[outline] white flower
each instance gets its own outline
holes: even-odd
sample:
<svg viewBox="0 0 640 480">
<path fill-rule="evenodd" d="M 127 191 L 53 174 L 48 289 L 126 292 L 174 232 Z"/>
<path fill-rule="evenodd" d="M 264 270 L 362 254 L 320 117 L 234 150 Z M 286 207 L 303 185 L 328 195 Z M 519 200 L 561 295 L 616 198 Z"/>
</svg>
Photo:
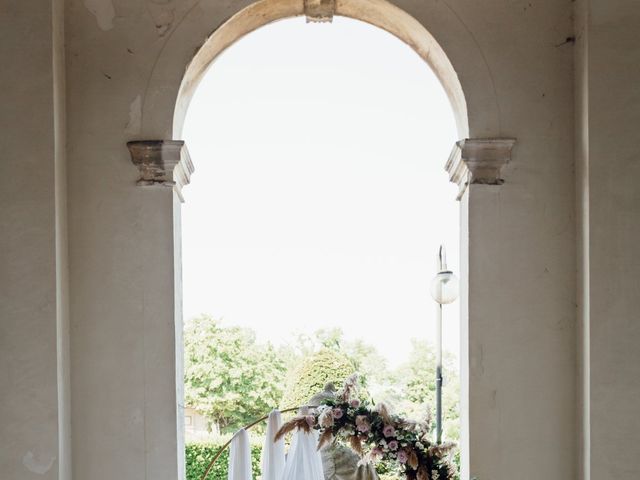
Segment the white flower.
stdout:
<svg viewBox="0 0 640 480">
<path fill-rule="evenodd" d="M 322 427 L 330 427 L 334 425 L 334 419 L 332 415 L 332 410 L 330 409 L 324 409 L 318 418 L 319 422 Z"/>
</svg>

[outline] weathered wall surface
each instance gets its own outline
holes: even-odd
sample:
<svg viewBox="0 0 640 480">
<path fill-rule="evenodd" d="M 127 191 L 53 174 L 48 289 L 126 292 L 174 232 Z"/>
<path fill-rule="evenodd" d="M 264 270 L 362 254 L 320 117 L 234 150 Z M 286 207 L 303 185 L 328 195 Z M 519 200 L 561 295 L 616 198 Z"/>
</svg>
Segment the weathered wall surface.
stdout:
<svg viewBox="0 0 640 480">
<path fill-rule="evenodd" d="M 208 35 L 251 0 L 65 0 L 66 50 L 62 52 L 62 2 L 7 1 L 0 17 L 0 53 L 5 67 L 0 73 L 2 143 L 0 273 L 0 445 L 0 473 L 10 479 L 68 478 L 71 464 L 74 478 L 145 480 L 180 478 L 177 344 L 180 340 L 179 263 L 173 263 L 178 244 L 179 206 L 171 189 L 139 189 L 125 144 L 130 139 L 168 138 L 173 128 L 173 103 L 187 64 Z M 502 187 L 472 185 L 461 204 L 468 234 L 468 329 L 469 354 L 465 365 L 468 382 L 470 473 L 482 480 L 510 479 L 638 478 L 639 321 L 632 302 L 638 295 L 639 260 L 634 248 L 640 235 L 636 124 L 640 116 L 640 40 L 637 33 L 640 13 L 635 0 L 579 0 L 575 72 L 571 3 L 563 0 L 428 0 L 398 0 L 396 4 L 421 22 L 443 47 L 459 76 L 468 99 L 470 136 L 518 138 Z M 68 188 L 71 400 L 67 391 L 66 192 Z M 578 313 L 576 309 L 576 244 L 578 249 Z M 69 416 L 73 418 L 72 458 L 69 447 Z M 575 137 L 578 180 L 573 173 Z M 69 169 L 65 173 L 65 136 Z M 583 415 L 575 414 L 580 399 Z"/>
<path fill-rule="evenodd" d="M 636 253 L 640 234 L 640 189 L 637 184 L 640 168 L 637 153 L 640 148 L 637 126 L 640 122 L 640 8 L 634 0 L 589 0 L 579 5 L 582 73 L 578 79 L 582 104 L 578 118 L 583 127 L 581 134 L 583 149 L 578 159 L 582 174 L 578 183 L 585 206 L 582 226 L 583 247 L 581 281 L 585 286 L 579 299 L 584 313 L 581 317 L 584 326 L 580 340 L 584 347 L 582 385 L 584 409 L 583 428 L 586 438 L 583 450 L 585 479 L 634 479 L 640 477 L 640 463 L 638 456 L 640 441 L 640 419 L 638 415 L 640 394 L 640 317 L 635 300 L 640 296 L 640 256 Z"/>
<path fill-rule="evenodd" d="M 68 373 L 65 360 L 67 354 L 65 266 L 66 258 L 66 235 L 64 223 L 64 197 L 57 187 L 64 178 L 64 96 L 62 26 L 62 2 L 5 1 L 0 16 L 0 58 L 3 66 L 0 75 L 0 127 L 2 131 L 0 175 L 0 377 L 0 477 L 14 480 L 38 478 L 49 479 L 69 479 L 68 418 Z"/>
<path fill-rule="evenodd" d="M 491 70 L 500 110 L 500 136 L 517 137 L 512 160 L 503 173 L 505 184 L 499 187 L 471 185 L 468 192 L 469 273 L 469 396 L 470 474 L 480 479 L 535 478 L 569 479 L 575 477 L 575 267 L 575 239 L 573 154 L 572 45 L 564 41 L 573 33 L 568 2 L 479 2 L 458 6 L 458 12 L 480 45 Z"/>
<path fill-rule="evenodd" d="M 73 411 L 73 476 L 77 479 L 174 480 L 179 477 L 175 347 L 173 197 L 171 189 L 145 189 L 136 187 L 137 169 L 131 164 L 126 142 L 138 136 L 141 122 L 141 103 L 149 73 L 170 32 L 161 25 L 178 3 L 131 1 L 70 1 L 66 3 L 68 157 L 71 314 L 71 388 Z"/>
<path fill-rule="evenodd" d="M 514 136 L 519 140 L 503 187 L 475 187 L 469 191 L 470 276 L 470 418 L 471 473 L 482 479 L 514 478 L 567 480 L 575 475 L 575 298 L 572 44 L 562 44 L 572 33 L 571 2 L 483 1 L 458 0 L 447 2 L 396 2 L 434 34 L 458 72 L 470 104 L 470 131 L 473 136 Z M 174 378 L 172 317 L 171 208 L 167 192 L 135 188 L 136 172 L 129 161 L 124 142 L 138 138 L 166 138 L 172 130 L 173 102 L 188 61 L 210 33 L 250 1 L 69 1 L 67 11 L 69 137 L 73 338 L 72 343 L 75 475 L 84 478 L 150 478 L 151 469 L 162 478 L 174 477 L 171 437 L 175 416 L 169 378 Z M 161 81 L 148 89 L 156 67 L 162 69 Z M 166 416 L 159 419 L 150 402 Z"/>
</svg>

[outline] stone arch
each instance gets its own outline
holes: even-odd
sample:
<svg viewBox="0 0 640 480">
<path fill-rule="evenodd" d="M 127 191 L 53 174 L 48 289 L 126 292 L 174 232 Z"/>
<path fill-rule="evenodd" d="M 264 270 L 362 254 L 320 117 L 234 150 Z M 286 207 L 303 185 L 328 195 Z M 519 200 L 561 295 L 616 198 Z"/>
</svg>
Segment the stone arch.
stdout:
<svg viewBox="0 0 640 480">
<path fill-rule="evenodd" d="M 334 14 L 366 22 L 388 31 L 413 48 L 433 70 L 446 91 L 456 119 L 459 138 L 446 165 L 451 180 L 460 186 L 461 214 L 461 332 L 461 377 L 462 389 L 461 408 L 463 441 L 461 445 L 463 453 L 462 476 L 468 477 L 471 450 L 478 450 L 483 443 L 471 438 L 470 431 L 484 432 L 482 422 L 471 422 L 472 413 L 482 420 L 486 411 L 483 406 L 471 413 L 471 391 L 480 383 L 469 375 L 473 345 L 481 335 L 469 331 L 470 301 L 469 285 L 475 272 L 470 263 L 470 236 L 478 245 L 487 243 L 490 233 L 472 228 L 470 218 L 481 218 L 488 208 L 479 195 L 470 200 L 468 184 L 501 185 L 501 168 L 510 161 L 514 139 L 502 137 L 500 104 L 491 70 L 483 52 L 473 34 L 446 0 L 416 3 L 412 0 L 326 0 L 240 0 L 229 2 L 214 0 L 196 0 L 173 24 L 148 77 L 144 94 L 139 138 L 156 140 L 141 140 L 129 142 L 133 162 L 140 170 L 139 185 L 161 185 L 174 187 L 173 216 L 173 235 L 178 238 L 180 211 L 181 187 L 186 184 L 193 169 L 183 142 L 179 140 L 189 102 L 201 79 L 217 56 L 243 36 L 265 25 L 279 20 L 309 14 L 304 5 L 335 5 Z M 173 290 L 176 305 L 180 304 L 181 281 L 177 278 Z M 174 263 L 179 253 L 179 245 L 174 252 Z M 473 216 L 469 210 L 469 204 L 474 204 Z M 176 312 L 176 321 L 181 322 L 180 314 Z"/>
<path fill-rule="evenodd" d="M 419 11 L 416 6 L 405 0 L 393 4 L 386 0 L 335 0 L 335 14 L 367 22 L 393 34 L 413 48 L 432 68 L 446 91 L 455 114 L 459 137 L 499 137 L 501 133 L 499 108 L 491 73 L 482 53 L 474 38 L 454 11 L 444 2 L 432 2 L 422 5 Z M 231 13 L 214 0 L 199 0 L 179 19 L 162 49 L 149 78 L 143 103 L 141 138 L 180 138 L 185 114 L 190 100 L 202 76 L 218 55 L 244 35 L 271 22 L 305 14 L 305 0 L 260 0 L 256 2 L 238 2 Z M 226 18 L 211 32 L 211 20 Z"/>
</svg>

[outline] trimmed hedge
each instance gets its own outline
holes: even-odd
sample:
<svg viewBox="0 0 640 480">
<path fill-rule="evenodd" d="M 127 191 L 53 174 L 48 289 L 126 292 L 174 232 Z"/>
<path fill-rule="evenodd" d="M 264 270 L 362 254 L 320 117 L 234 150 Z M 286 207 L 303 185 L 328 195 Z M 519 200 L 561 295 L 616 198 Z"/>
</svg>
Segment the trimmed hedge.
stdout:
<svg viewBox="0 0 640 480">
<path fill-rule="evenodd" d="M 219 449 L 224 443 L 224 441 L 213 443 L 187 443 L 185 447 L 186 467 L 186 480 L 200 480 L 209 463 Z M 216 462 L 206 480 L 228 480 L 229 449 L 227 448 Z M 380 480 L 399 480 L 401 477 L 396 473 L 394 473 L 394 465 L 387 462 L 381 462 L 376 465 L 376 470 L 380 476 Z M 253 478 L 259 479 L 261 474 L 260 465 L 260 460 L 262 445 L 251 443 L 251 450 Z M 456 452 L 455 458 L 455 462 L 459 470 L 459 452 Z"/>
<path fill-rule="evenodd" d="M 224 442 L 218 443 L 189 443 L 185 446 L 186 468 L 186 480 L 200 480 L 208 465 Z M 229 448 L 227 448 L 216 462 L 208 475 L 207 480 L 227 480 L 228 476 Z M 260 475 L 260 464 L 261 446 L 252 444 L 251 449 L 253 477 L 257 479 Z"/>
<path fill-rule="evenodd" d="M 224 441 L 213 443 L 189 443 L 185 445 L 186 463 L 186 480 L 200 480 L 210 462 L 224 442 Z M 227 448 L 221 455 L 212 468 L 206 480 L 227 480 L 228 476 L 229 448 Z M 259 479 L 261 474 L 260 467 L 260 457 L 262 448 L 261 444 L 251 444 L 253 478 Z M 376 465 L 376 469 L 380 475 L 380 480 L 400 480 L 399 476 L 393 473 L 393 467 L 382 462 Z"/>
</svg>

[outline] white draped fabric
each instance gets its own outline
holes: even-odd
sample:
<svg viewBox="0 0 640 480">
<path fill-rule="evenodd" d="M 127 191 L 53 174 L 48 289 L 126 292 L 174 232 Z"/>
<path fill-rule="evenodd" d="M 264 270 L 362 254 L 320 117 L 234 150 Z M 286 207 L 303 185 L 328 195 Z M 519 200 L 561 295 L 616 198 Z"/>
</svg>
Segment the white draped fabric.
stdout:
<svg viewBox="0 0 640 480">
<path fill-rule="evenodd" d="M 322 461 L 320 452 L 317 450 L 318 442 L 318 434 L 315 430 L 309 433 L 300 430 L 296 430 L 293 435 L 291 447 L 287 456 L 284 474 L 281 480 L 324 480 Z"/>
<path fill-rule="evenodd" d="M 230 448 L 230 455 L 228 476 L 228 480 L 252 480 L 251 457 L 249 437 L 245 429 L 240 429 L 234 436 Z"/>
<path fill-rule="evenodd" d="M 261 457 L 261 462 L 262 480 L 282 480 L 285 469 L 285 449 L 284 438 L 274 442 L 274 437 L 281 427 L 282 423 L 281 413 L 275 410 L 270 413 L 267 424 L 266 435 Z"/>
</svg>

